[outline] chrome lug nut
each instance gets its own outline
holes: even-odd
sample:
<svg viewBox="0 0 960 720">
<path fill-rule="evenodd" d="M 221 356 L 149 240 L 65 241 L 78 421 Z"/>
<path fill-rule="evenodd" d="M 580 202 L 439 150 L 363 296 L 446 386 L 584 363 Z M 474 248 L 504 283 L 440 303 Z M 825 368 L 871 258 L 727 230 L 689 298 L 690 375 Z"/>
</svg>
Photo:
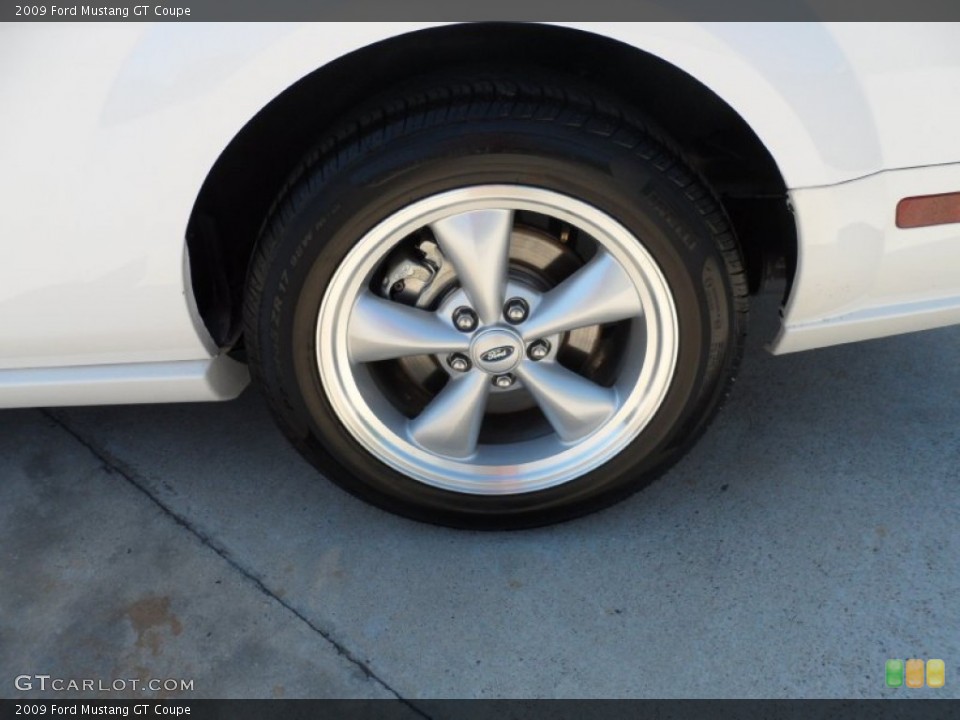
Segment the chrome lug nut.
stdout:
<svg viewBox="0 0 960 720">
<path fill-rule="evenodd" d="M 468 357 L 460 353 L 454 353 L 448 357 L 447 361 L 450 368 L 458 372 L 467 372 L 471 367 L 471 363 Z"/>
<path fill-rule="evenodd" d="M 551 349 L 550 343 L 545 340 L 537 340 L 528 347 L 528 357 L 534 361 L 539 361 L 547 357 Z"/>
<path fill-rule="evenodd" d="M 478 318 L 476 313 L 469 307 L 461 306 L 456 309 L 453 314 L 453 321 L 458 330 L 465 332 L 472 332 L 478 326 Z"/>
<path fill-rule="evenodd" d="M 522 322 L 526 319 L 529 312 L 529 307 L 526 301 L 518 297 L 514 297 L 506 302 L 503 309 L 504 317 L 512 324 L 517 324 Z"/>
<path fill-rule="evenodd" d="M 503 389 L 509 388 L 514 384 L 515 380 L 514 376 L 509 373 L 500 375 L 493 378 L 493 384 L 497 387 Z"/>
</svg>

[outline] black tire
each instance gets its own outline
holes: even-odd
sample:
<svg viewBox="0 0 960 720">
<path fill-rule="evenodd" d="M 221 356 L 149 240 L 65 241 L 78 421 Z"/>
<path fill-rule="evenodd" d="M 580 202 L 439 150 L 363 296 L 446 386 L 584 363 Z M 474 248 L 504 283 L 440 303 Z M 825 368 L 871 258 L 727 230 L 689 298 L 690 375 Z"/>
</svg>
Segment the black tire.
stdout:
<svg viewBox="0 0 960 720">
<path fill-rule="evenodd" d="M 305 160 L 276 203 L 251 261 L 245 309 L 245 336 L 252 375 L 265 394 L 280 426 L 295 446 L 320 471 L 349 492 L 384 509 L 421 521 L 457 527 L 507 529 L 544 525 L 586 514 L 614 503 L 646 485 L 678 459 L 703 432 L 729 390 L 742 353 L 747 307 L 747 284 L 736 240 L 719 202 L 667 141 L 636 113 L 596 91 L 559 78 L 506 79 L 502 74 L 475 75 L 469 80 L 436 80 L 381 98 L 331 134 Z M 446 190 L 490 183 L 524 185 L 552 190 L 583 201 L 613 217 L 641 240 L 665 277 L 675 302 L 679 336 L 675 373 L 658 410 L 639 435 L 612 459 L 580 476 L 545 490 L 505 495 L 476 495 L 439 488 L 409 477 L 380 461 L 346 428 L 328 398 L 314 354 L 318 310 L 334 274 L 356 242 L 376 224 L 412 202 Z"/>
</svg>

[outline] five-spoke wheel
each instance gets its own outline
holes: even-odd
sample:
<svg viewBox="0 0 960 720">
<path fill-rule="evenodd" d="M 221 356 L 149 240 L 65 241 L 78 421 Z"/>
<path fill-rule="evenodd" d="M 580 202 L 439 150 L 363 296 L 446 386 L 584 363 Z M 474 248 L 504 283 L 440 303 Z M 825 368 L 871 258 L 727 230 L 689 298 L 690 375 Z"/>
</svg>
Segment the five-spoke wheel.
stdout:
<svg viewBox="0 0 960 720">
<path fill-rule="evenodd" d="M 324 388 L 339 417 L 354 437 L 381 461 L 418 480 L 446 490 L 478 494 L 514 494 L 557 486 L 602 464 L 635 438 L 658 409 L 673 375 L 677 346 L 677 316 L 667 282 L 640 240 L 607 214 L 578 200 L 551 190 L 518 185 L 484 185 L 448 191 L 422 199 L 385 219 L 360 239 L 341 264 L 326 294 L 318 317 L 316 353 Z M 394 298 L 377 292 L 379 278 L 392 275 L 392 258 L 413 256 L 426 243 L 436 248 L 423 263 L 429 277 L 415 298 Z M 563 276 L 552 283 L 547 274 L 555 253 L 566 252 L 560 240 L 537 228 L 563 227 L 578 247 Z M 427 396 L 419 408 L 406 407 L 395 383 L 414 385 Z M 536 256 L 549 260 L 543 268 L 521 255 L 519 245 L 539 243 L 546 247 Z M 428 380 L 440 372 L 448 375 L 433 393 Z M 427 376 L 407 368 L 431 365 L 436 369 Z M 605 339 L 601 329 L 616 327 L 616 340 Z M 585 329 L 581 337 L 571 352 L 571 333 Z"/>
</svg>

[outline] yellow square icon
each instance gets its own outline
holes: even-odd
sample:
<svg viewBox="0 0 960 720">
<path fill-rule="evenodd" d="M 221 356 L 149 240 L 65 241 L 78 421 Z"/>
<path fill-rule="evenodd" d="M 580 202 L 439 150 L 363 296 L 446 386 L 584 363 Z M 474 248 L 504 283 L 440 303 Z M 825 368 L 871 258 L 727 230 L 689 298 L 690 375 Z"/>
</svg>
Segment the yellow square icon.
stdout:
<svg viewBox="0 0 960 720">
<path fill-rule="evenodd" d="M 907 659 L 905 666 L 906 674 L 905 679 L 905 683 L 908 688 L 919 688 L 923 687 L 924 681 L 924 661 L 920 659 Z"/>
<path fill-rule="evenodd" d="M 945 664 L 943 660 L 937 659 L 932 659 L 927 661 L 926 666 L 926 672 L 927 686 L 931 688 L 940 688 L 944 686 L 945 682 Z"/>
</svg>

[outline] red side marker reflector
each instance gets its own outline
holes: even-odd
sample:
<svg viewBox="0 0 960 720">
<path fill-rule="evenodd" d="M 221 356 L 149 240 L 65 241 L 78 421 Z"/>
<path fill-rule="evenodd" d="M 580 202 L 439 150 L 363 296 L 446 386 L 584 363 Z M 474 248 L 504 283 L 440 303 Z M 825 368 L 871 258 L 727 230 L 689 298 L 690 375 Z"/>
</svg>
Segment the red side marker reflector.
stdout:
<svg viewBox="0 0 960 720">
<path fill-rule="evenodd" d="M 896 224 L 898 228 L 913 228 L 956 223 L 960 223 L 960 192 L 905 198 L 899 201 L 896 211 Z"/>
</svg>

